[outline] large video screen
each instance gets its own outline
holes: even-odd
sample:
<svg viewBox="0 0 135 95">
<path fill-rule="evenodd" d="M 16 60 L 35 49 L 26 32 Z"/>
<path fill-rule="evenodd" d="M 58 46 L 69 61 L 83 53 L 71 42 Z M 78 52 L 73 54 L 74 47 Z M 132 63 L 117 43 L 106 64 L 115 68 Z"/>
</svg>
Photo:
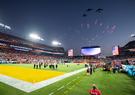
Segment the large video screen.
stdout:
<svg viewBox="0 0 135 95">
<path fill-rule="evenodd" d="M 90 56 L 97 55 L 101 53 L 101 48 L 98 46 L 94 46 L 96 47 L 83 47 L 81 50 L 81 54 L 83 55 Z"/>
<path fill-rule="evenodd" d="M 68 52 L 68 56 L 73 56 L 73 49 L 69 49 Z"/>
<path fill-rule="evenodd" d="M 119 55 L 119 47 L 118 46 L 114 46 L 112 50 L 112 54 L 115 55 Z"/>
</svg>

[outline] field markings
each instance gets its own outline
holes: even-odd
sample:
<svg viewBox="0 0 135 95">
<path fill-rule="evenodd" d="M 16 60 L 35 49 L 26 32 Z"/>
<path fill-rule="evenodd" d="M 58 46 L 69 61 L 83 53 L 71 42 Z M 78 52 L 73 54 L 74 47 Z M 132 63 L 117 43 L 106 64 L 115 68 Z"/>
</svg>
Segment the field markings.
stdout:
<svg viewBox="0 0 135 95">
<path fill-rule="evenodd" d="M 81 77 L 78 76 L 76 79 L 74 79 L 66 84 L 64 87 L 64 85 L 59 88 L 55 91 L 54 90 L 53 94 L 57 92 L 66 86 L 67 86 Z M 73 85 L 69 87 L 68 90 L 63 91 L 65 92 L 63 93 L 65 94 L 69 92 L 70 91 L 67 91 L 70 90 L 78 84 L 79 84 L 79 81 L 77 82 Z M 50 95 L 52 93 L 48 94 Z"/>
<path fill-rule="evenodd" d="M 27 82 L 22 80 L 17 79 L 4 75 L 0 74 L 0 82 L 4 83 L 11 86 L 23 91 L 28 93 L 44 87 L 54 83 L 61 80 L 74 75 L 86 70 L 86 68 L 85 68 L 71 72 L 65 74 L 60 76 L 56 77 L 46 80 L 36 83 L 32 84 L 34 83 Z"/>
<path fill-rule="evenodd" d="M 68 85 L 72 83 L 73 82 L 70 82 L 65 85 Z"/>
<path fill-rule="evenodd" d="M 73 85 L 68 88 L 68 89 L 64 91 L 64 94 L 68 93 L 70 89 L 71 91 L 75 86 L 79 84 L 79 82 L 83 79 L 81 78 L 78 76 L 77 78 L 71 81 L 67 84 L 66 85 L 66 86 L 79 79 L 80 78 L 80 80 Z"/>
<path fill-rule="evenodd" d="M 79 77 L 80 79 L 79 75 L 77 78 L 69 82 L 65 85 L 64 85 L 57 89 L 53 90 L 55 92 L 51 92 L 50 94 L 47 95 L 51 95 L 57 92 L 66 86 L 67 86 L 78 79 Z M 68 90 L 67 90 L 65 91 L 64 92 L 64 93 L 68 93 Z M 69 87 L 68 89 L 70 89 Z M 72 86 L 71 85 L 71 87 L 72 87 Z"/>
<path fill-rule="evenodd" d="M 59 88 L 56 90 L 58 91 L 65 87 L 66 86 L 63 86 Z"/>
<path fill-rule="evenodd" d="M 52 92 L 48 95 L 53 95 L 54 93 L 55 92 Z"/>
</svg>

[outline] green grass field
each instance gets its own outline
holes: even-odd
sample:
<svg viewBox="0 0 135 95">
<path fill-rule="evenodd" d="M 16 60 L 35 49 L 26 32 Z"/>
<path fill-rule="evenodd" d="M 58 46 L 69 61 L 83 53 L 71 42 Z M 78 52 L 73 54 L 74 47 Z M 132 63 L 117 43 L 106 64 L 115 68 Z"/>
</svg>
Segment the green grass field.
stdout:
<svg viewBox="0 0 135 95">
<path fill-rule="evenodd" d="M 84 64 L 76 65 L 78 64 L 73 63 L 73 64 L 71 63 L 67 63 L 67 64 L 63 65 L 65 64 L 59 64 L 57 69 L 54 69 L 54 70 L 62 72 L 71 72 L 75 70 L 77 70 L 83 68 L 84 68 Z M 0 64 L 0 65 L 4 65 L 7 66 L 5 65 L 12 66 L 16 66 L 29 68 L 33 68 L 33 65 L 31 64 Z M 45 69 L 42 65 L 42 68 L 40 69 L 45 70 L 49 70 L 51 69 L 47 66 Z M 68 65 L 68 68 L 67 66 Z"/>
<path fill-rule="evenodd" d="M 2 83 L 0 83 L 0 94 L 3 95 L 48 95 L 53 92 L 53 94 L 51 95 L 89 95 L 88 92 L 88 91 L 91 87 L 92 84 L 96 84 L 98 88 L 102 91 L 102 95 L 135 95 L 135 80 L 125 74 L 121 73 L 115 73 L 117 74 L 109 73 L 105 72 L 100 69 L 97 69 L 95 73 L 92 75 L 86 75 L 86 72 L 83 72 L 65 79 L 57 82 L 53 84 L 35 91 L 34 91 L 30 93 L 26 93 L 14 88 L 9 86 Z M 69 72 L 73 70 L 69 70 L 68 70 L 73 67 L 78 69 L 83 67 L 83 66 L 81 67 L 81 64 L 79 68 L 77 66 L 78 65 L 70 65 L 69 67 L 67 72 L 69 71 Z M 32 65 L 25 65 L 25 67 L 33 68 L 32 67 Z M 67 71 L 66 70 L 63 70 L 64 68 L 58 71 Z M 21 66 L 23 65 L 19 65 L 17 66 Z M 62 87 L 64 88 L 61 88 Z"/>
</svg>

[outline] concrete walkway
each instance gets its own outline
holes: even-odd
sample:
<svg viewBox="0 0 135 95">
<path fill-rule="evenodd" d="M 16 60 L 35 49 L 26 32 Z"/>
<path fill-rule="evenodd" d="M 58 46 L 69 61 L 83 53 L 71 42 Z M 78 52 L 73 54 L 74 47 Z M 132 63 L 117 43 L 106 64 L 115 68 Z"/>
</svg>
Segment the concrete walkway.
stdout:
<svg viewBox="0 0 135 95">
<path fill-rule="evenodd" d="M 79 70 L 78 70 L 68 73 L 65 74 L 60 76 L 56 77 L 50 79 L 35 83 L 34 84 L 32 83 L 20 80 L 7 76 L 0 74 L 0 82 L 4 83 L 11 86 L 21 90 L 28 93 L 44 87 L 54 83 L 61 80 L 74 75 L 81 72 L 86 70 L 86 68 L 84 68 Z"/>
</svg>

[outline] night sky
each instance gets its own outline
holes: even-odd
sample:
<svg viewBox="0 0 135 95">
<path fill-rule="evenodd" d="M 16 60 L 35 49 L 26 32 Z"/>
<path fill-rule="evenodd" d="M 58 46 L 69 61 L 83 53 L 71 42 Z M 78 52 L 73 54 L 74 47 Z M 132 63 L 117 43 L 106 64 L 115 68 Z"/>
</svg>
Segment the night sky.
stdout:
<svg viewBox="0 0 135 95">
<path fill-rule="evenodd" d="M 135 0 L 0 0 L 0 22 L 8 25 L 11 26 L 12 30 L 10 31 L 4 31 L 7 33 L 21 37 L 27 39 L 29 39 L 28 34 L 33 33 L 33 32 L 39 34 L 43 39 L 44 37 L 44 41 L 39 41 L 39 42 L 44 44 L 51 45 L 51 41 L 53 40 L 57 40 L 62 43 L 62 45 L 66 50 L 69 49 L 73 48 L 75 52 L 76 55 L 81 53 L 80 52 L 80 48 L 84 46 L 89 46 L 96 45 L 101 46 L 103 56 L 104 55 L 112 55 L 111 52 L 112 48 L 114 45 L 118 45 L 122 46 L 126 44 L 129 40 L 133 39 L 129 36 L 134 33 L 135 33 Z M 104 10 L 99 13 L 95 11 L 99 8 L 103 9 Z M 93 9 L 89 11 L 86 10 L 89 9 Z M 84 17 L 83 14 L 87 14 Z"/>
</svg>

